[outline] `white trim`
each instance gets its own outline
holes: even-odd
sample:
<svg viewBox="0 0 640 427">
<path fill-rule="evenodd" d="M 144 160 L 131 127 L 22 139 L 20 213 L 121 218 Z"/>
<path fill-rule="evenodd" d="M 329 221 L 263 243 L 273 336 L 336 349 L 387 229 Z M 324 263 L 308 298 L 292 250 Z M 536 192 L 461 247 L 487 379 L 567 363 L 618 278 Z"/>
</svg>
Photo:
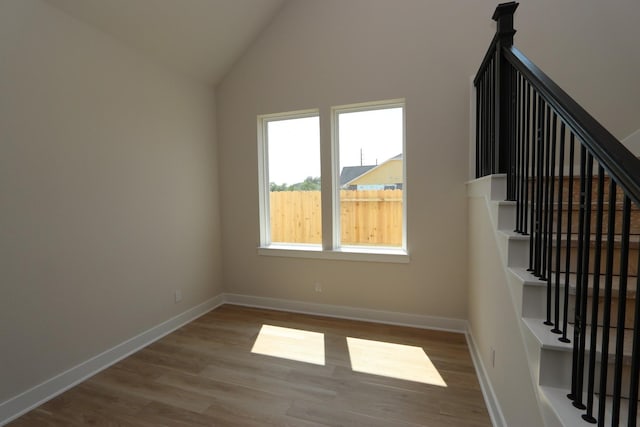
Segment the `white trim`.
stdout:
<svg viewBox="0 0 640 427">
<path fill-rule="evenodd" d="M 322 250 L 322 246 L 316 245 L 273 244 L 268 246 L 257 248 L 258 255 L 282 257 L 351 261 L 379 262 L 394 263 L 410 263 L 410 258 L 407 252 L 402 249 L 396 249 L 388 247 L 345 247 L 332 250 Z"/>
<path fill-rule="evenodd" d="M 261 308 L 329 317 L 411 327 L 426 329 L 439 330 L 457 333 L 466 333 L 468 324 L 466 320 L 462 319 L 440 317 L 370 309 L 315 303 L 284 299 L 236 294 L 230 294 L 224 293 L 224 299 L 226 303 L 243 306 Z"/>
<path fill-rule="evenodd" d="M 487 409 L 494 427 L 507 427 L 507 423 L 488 375 L 478 349 L 475 344 L 471 330 L 469 329 L 465 335 L 471 356 L 480 385 Z"/>
<path fill-rule="evenodd" d="M 291 112 L 257 115 L 257 122 L 258 183 L 259 189 L 259 211 L 260 245 L 267 245 L 271 243 L 270 205 L 269 171 L 268 144 L 268 131 L 267 127 L 269 122 L 287 120 L 292 120 L 313 117 L 317 117 L 320 124 L 320 113 L 318 109 L 309 109 Z"/>
<path fill-rule="evenodd" d="M 0 426 L 4 425 L 74 386 L 146 346 L 221 305 L 225 303 L 224 294 L 216 296 L 121 343 L 91 358 L 0 404 Z"/>
<path fill-rule="evenodd" d="M 402 204 L 402 244 L 401 249 L 406 252 L 407 246 L 407 190 L 406 117 L 406 98 L 392 99 L 337 106 L 331 107 L 332 151 L 332 160 L 333 183 L 332 188 L 333 192 L 332 239 L 332 246 L 335 250 L 341 247 L 340 239 L 341 235 L 340 212 L 340 192 L 341 188 L 340 184 L 339 133 L 339 114 L 346 113 L 370 111 L 389 109 L 396 108 L 400 108 L 402 113 L 402 166 L 403 180 L 402 195 L 403 199 Z M 387 163 L 390 159 L 388 159 L 380 165 Z"/>
</svg>

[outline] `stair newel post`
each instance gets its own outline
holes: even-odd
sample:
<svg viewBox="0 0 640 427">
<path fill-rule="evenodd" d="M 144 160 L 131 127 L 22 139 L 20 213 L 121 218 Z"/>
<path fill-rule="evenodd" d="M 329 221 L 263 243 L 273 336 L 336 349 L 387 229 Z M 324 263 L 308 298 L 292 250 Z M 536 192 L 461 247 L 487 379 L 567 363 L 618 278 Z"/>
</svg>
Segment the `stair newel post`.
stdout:
<svg viewBox="0 0 640 427">
<path fill-rule="evenodd" d="M 510 153 L 511 145 L 509 128 L 510 124 L 510 109 L 512 93 L 511 92 L 510 65 L 502 53 L 503 48 L 513 46 L 513 37 L 516 31 L 513 26 L 513 15 L 518 6 L 517 2 L 498 4 L 492 17 L 496 22 L 496 51 L 495 64 L 496 68 L 495 101 L 495 134 L 497 173 L 509 173 L 507 181 L 507 200 L 515 200 L 515 187 L 511 176 L 513 172 L 512 167 L 509 163 L 511 157 Z"/>
</svg>

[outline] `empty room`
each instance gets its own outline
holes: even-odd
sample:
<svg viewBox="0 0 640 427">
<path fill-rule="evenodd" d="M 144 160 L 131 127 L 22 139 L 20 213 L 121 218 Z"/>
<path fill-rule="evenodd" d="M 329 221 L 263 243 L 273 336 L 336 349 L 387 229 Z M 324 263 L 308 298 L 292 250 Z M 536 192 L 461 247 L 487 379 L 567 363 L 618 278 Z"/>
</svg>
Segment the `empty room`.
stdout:
<svg viewBox="0 0 640 427">
<path fill-rule="evenodd" d="M 637 299 L 640 229 L 640 27 L 640 3 L 581 0 L 517 2 L 441 0 L 0 0 L 0 426 L 502 426 L 635 425 L 640 377 L 640 303 Z"/>
</svg>

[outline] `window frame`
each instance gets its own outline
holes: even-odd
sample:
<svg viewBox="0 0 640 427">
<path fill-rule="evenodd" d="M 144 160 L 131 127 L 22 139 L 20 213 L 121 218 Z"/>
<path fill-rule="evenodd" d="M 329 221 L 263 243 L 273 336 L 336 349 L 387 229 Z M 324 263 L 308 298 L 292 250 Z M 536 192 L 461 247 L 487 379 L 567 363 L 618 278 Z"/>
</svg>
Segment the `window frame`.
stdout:
<svg viewBox="0 0 640 427">
<path fill-rule="evenodd" d="M 332 166 L 332 213 L 332 248 L 337 248 L 349 251 L 358 250 L 375 252 L 377 250 L 400 250 L 407 253 L 407 196 L 406 185 L 407 181 L 406 170 L 406 150 L 405 99 L 391 99 L 393 100 L 377 101 L 331 107 L 332 154 L 331 158 Z M 402 115 L 402 157 L 403 170 L 402 207 L 402 242 L 400 247 L 387 246 L 341 245 L 341 236 L 340 177 L 340 160 L 339 155 L 340 151 L 339 130 L 339 114 L 381 110 L 401 107 Z"/>
<path fill-rule="evenodd" d="M 328 117 L 317 108 L 270 114 L 257 115 L 258 174 L 259 188 L 259 242 L 257 250 L 258 255 L 298 258 L 397 263 L 409 263 L 410 259 L 407 247 L 407 178 L 406 151 L 406 103 L 404 98 L 393 99 L 328 107 Z M 340 181 L 338 113 L 378 110 L 390 108 L 402 108 L 403 197 L 402 206 L 402 247 L 387 246 L 340 246 Z M 320 136 L 320 171 L 331 170 L 328 180 L 322 176 L 321 203 L 322 218 L 330 214 L 330 221 L 323 220 L 322 241 L 331 243 L 328 248 L 326 244 L 282 243 L 271 243 L 269 167 L 268 148 L 268 122 L 273 121 L 294 119 L 318 116 Z M 330 123 L 330 134 L 323 133 L 326 118 Z M 329 159 L 323 155 L 327 146 L 330 153 Z M 329 225 L 330 229 L 325 229 L 325 225 Z M 324 237 L 328 233 L 329 238 Z"/>
<path fill-rule="evenodd" d="M 260 237 L 260 247 L 294 247 L 303 250 L 316 250 L 322 247 L 322 244 L 286 243 L 273 243 L 271 239 L 270 206 L 269 158 L 268 137 L 268 126 L 269 122 L 315 117 L 318 118 L 320 132 L 320 113 L 318 109 L 308 109 L 296 111 L 281 113 L 259 115 L 257 118 L 258 124 L 258 159 L 259 195 Z M 317 149 L 321 150 L 322 140 L 322 135 L 320 135 L 320 145 Z"/>
</svg>

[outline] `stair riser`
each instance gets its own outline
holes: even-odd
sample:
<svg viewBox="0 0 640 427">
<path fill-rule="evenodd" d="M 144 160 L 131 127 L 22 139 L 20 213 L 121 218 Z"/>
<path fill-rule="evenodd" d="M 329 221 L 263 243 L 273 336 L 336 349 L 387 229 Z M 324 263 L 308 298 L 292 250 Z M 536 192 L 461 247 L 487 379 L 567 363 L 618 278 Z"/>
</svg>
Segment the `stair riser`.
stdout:
<svg viewBox="0 0 640 427">
<path fill-rule="evenodd" d="M 572 352 L 543 349 L 541 353 L 539 372 L 539 385 L 571 390 L 571 370 L 573 356 Z M 631 372 L 631 367 L 629 363 L 624 363 L 622 369 L 622 379 L 621 396 L 624 398 L 629 398 L 629 392 Z M 609 356 L 607 374 L 607 395 L 612 395 L 614 377 L 615 363 L 613 356 Z M 598 360 L 595 365 L 594 388 L 596 392 L 599 390 L 599 380 L 601 363 Z M 583 380 L 584 392 L 588 384 L 588 376 L 589 356 L 585 355 L 585 372 Z"/>
<path fill-rule="evenodd" d="M 578 203 L 580 199 L 581 186 L 580 185 L 580 177 L 574 177 L 572 184 L 570 178 L 565 177 L 562 182 L 562 200 L 567 202 L 570 194 L 569 187 L 572 185 L 572 191 L 571 191 L 573 203 Z M 592 183 L 592 200 L 596 200 L 598 193 L 598 178 L 594 176 Z M 610 181 L 608 177 L 605 176 L 603 196 L 605 201 L 608 201 Z M 529 191 L 529 197 L 530 199 L 533 191 L 538 191 L 537 183 L 534 179 L 530 179 Z M 624 191 L 617 185 L 616 192 L 616 201 L 622 201 L 624 196 Z M 557 199 L 557 195 L 561 185 L 560 180 L 556 178 L 554 185 L 554 199 Z M 541 182 L 542 189 L 545 187 L 547 182 L 552 182 L 543 179 Z M 585 191 L 588 184 L 585 180 Z"/>
<path fill-rule="evenodd" d="M 507 263 L 508 267 L 524 267 L 528 265 L 529 255 L 529 240 L 509 240 L 508 245 L 508 255 Z"/>
<path fill-rule="evenodd" d="M 637 276 L 638 272 L 638 248 L 633 248 L 629 250 L 628 265 L 628 275 L 633 276 Z M 621 269 L 620 270 L 621 248 L 616 246 L 613 251 L 614 258 L 613 269 L 613 275 L 620 275 Z M 578 260 L 578 247 L 572 247 L 570 253 L 570 272 L 574 273 L 577 272 Z M 589 273 L 594 273 L 596 263 L 594 258 L 595 248 L 590 248 L 589 261 Z M 600 273 L 603 274 L 606 272 L 606 262 L 607 252 L 606 254 L 606 248 L 602 251 L 600 263 Z M 560 248 L 561 264 L 564 270 L 564 265 L 567 253 L 566 248 Z"/>
<path fill-rule="evenodd" d="M 633 329 L 635 312 L 635 298 L 631 299 L 627 299 L 625 306 L 625 320 L 624 327 L 627 329 Z M 612 300 L 610 319 L 610 326 L 615 326 L 617 323 L 619 303 L 616 295 Z M 598 307 L 598 326 L 603 326 L 604 312 L 604 298 L 600 296 Z M 587 319 L 587 324 L 592 324 L 592 313 L 593 297 L 589 296 L 587 299 L 587 310 L 588 314 Z M 575 296 L 571 295 L 569 299 L 569 313 L 575 313 Z M 568 322 L 573 324 L 573 320 L 571 318 Z"/>
<path fill-rule="evenodd" d="M 634 211 L 631 216 L 630 230 L 631 234 L 640 234 L 640 214 Z M 620 210 L 616 210 L 614 232 L 616 235 L 620 235 L 622 231 L 622 226 L 623 212 Z M 579 211 L 574 209 L 571 213 L 572 221 L 572 233 L 577 234 L 579 223 Z M 609 215 L 606 206 L 603 212 L 602 227 L 603 239 L 606 238 L 608 227 Z M 564 208 L 561 217 L 561 232 L 566 233 L 568 229 L 568 216 L 567 212 Z M 596 210 L 594 206 L 591 216 L 591 227 L 590 232 L 595 236 L 597 229 L 597 219 Z M 557 219 L 557 208 L 555 208 L 553 226 L 552 230 L 555 234 L 557 230 L 558 217 Z"/>
<path fill-rule="evenodd" d="M 533 318 L 546 318 L 546 288 L 532 287 L 529 289 L 525 289 L 523 296 L 523 316 Z M 635 298 L 627 298 L 625 306 L 625 319 L 624 328 L 633 330 L 635 314 Z M 613 296 L 610 314 L 610 327 L 615 327 L 617 320 L 619 304 L 616 292 Z M 569 316 L 568 323 L 574 325 L 575 302 L 576 298 L 574 294 L 569 296 L 568 310 Z M 603 326 L 604 312 L 604 298 L 600 296 L 598 307 L 598 326 Z M 587 300 L 587 323 L 591 325 L 593 297 L 589 296 Z M 562 324 L 564 318 L 562 314 L 563 299 L 561 296 L 560 303 L 560 323 Z M 553 309 L 555 306 L 555 298 L 552 294 L 551 304 L 552 308 L 552 320 L 555 320 Z"/>
</svg>

